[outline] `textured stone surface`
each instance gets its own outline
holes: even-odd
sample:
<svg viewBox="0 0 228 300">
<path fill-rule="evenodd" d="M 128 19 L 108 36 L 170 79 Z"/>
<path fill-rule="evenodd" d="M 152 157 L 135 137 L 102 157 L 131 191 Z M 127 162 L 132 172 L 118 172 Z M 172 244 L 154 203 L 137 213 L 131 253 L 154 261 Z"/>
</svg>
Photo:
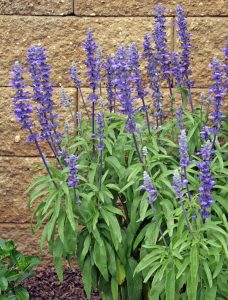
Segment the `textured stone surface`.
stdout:
<svg viewBox="0 0 228 300">
<path fill-rule="evenodd" d="M 211 71 L 208 66 L 215 55 L 216 56 L 222 59 L 222 51 L 225 46 L 226 42 L 227 31 L 228 25 L 228 18 L 210 18 L 206 17 L 204 18 L 188 18 L 189 26 L 189 30 L 192 35 L 191 37 L 192 49 L 192 69 L 193 75 L 192 77 L 195 82 L 195 87 L 203 87 L 207 86 L 211 84 Z M 176 50 L 178 48 L 176 42 Z"/>
<path fill-rule="evenodd" d="M 68 15 L 73 13 L 73 0 L 0 0 L 0 14 L 15 15 Z"/>
<path fill-rule="evenodd" d="M 41 44 L 49 49 L 48 54 L 54 70 L 54 74 L 53 79 L 56 84 L 64 83 L 64 85 L 69 85 L 68 75 L 67 71 L 74 59 L 81 67 L 85 57 L 81 45 L 85 39 L 85 35 L 89 27 L 94 28 L 95 38 L 103 48 L 105 55 L 113 53 L 122 41 L 127 43 L 134 42 L 141 46 L 144 34 L 151 31 L 153 18 L 89 18 L 67 17 L 63 18 L 57 17 L 42 17 L 0 16 L 0 64 L 1 68 L 0 75 L 0 86 L 9 86 L 9 73 L 13 63 L 16 59 L 23 60 L 27 49 L 33 44 Z M 171 28 L 169 25 L 169 40 L 170 42 Z M 172 17 L 167 20 L 171 21 Z"/>
<path fill-rule="evenodd" d="M 0 185 L 1 203 L 0 208 L 1 222 L 5 222 L 22 223 L 29 221 L 31 216 L 31 212 L 27 206 L 28 199 L 28 195 L 23 194 L 28 187 L 28 186 L 32 178 L 38 172 L 33 169 L 42 161 L 38 158 L 26 158 L 4 157 L 0 157 Z"/>
<path fill-rule="evenodd" d="M 50 255 L 48 255 L 47 247 L 45 247 L 43 252 L 41 253 L 39 248 L 39 244 L 40 232 L 33 234 L 31 229 L 31 225 L 29 224 L 8 224 L 0 223 L 0 237 L 6 240 L 13 240 L 17 243 L 18 249 L 18 250 L 22 251 L 23 254 L 32 255 L 37 255 L 41 256 L 42 262 L 42 264 L 49 264 L 51 263 L 51 259 Z"/>
<path fill-rule="evenodd" d="M 143 16 L 152 15 L 154 6 L 161 1 L 169 11 L 168 12 L 169 15 L 174 15 L 173 10 L 177 4 L 182 6 L 185 10 L 188 15 L 195 16 L 223 16 L 228 15 L 228 6 L 226 0 L 216 0 L 218 1 L 210 0 L 182 0 L 174 1 L 166 0 L 162 1 L 156 0 L 132 0 L 128 1 L 124 0 L 117 0 L 113 1 L 107 0 L 75 0 L 74 8 L 74 12 L 76 15 L 89 16 Z"/>
<path fill-rule="evenodd" d="M 10 88 L 0 88 L 0 134 L 1 138 L 0 149 L 0 155 L 29 156 L 38 156 L 38 152 L 35 147 L 34 143 L 26 143 L 27 135 L 25 131 L 20 130 L 20 124 L 16 120 L 14 116 L 11 111 L 11 98 L 14 91 Z M 63 109 L 60 105 L 59 95 L 60 89 L 54 89 L 54 101 L 56 104 L 56 111 L 60 114 L 59 126 L 60 131 L 63 132 L 63 126 L 64 122 L 68 120 L 71 121 L 70 115 L 69 111 Z M 71 97 L 74 104 L 76 100 L 76 92 L 72 89 L 67 89 L 68 93 Z M 51 151 L 50 151 L 48 146 L 44 143 L 42 143 L 41 146 L 44 151 L 46 155 L 52 155 Z"/>
</svg>

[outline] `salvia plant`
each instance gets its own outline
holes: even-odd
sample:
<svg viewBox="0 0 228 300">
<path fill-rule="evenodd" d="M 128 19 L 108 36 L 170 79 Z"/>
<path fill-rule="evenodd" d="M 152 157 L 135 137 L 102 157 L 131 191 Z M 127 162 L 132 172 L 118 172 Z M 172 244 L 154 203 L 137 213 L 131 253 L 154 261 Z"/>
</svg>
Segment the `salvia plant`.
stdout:
<svg viewBox="0 0 228 300">
<path fill-rule="evenodd" d="M 9 241 L 5 241 L 2 239 L 0 239 L 0 300 L 7 300 L 11 299 L 14 300 L 29 300 L 29 294 L 26 288 L 25 289 L 22 285 L 25 279 L 29 278 L 35 275 L 35 271 L 34 270 L 40 262 L 40 258 L 37 256 L 25 256 L 20 252 L 17 249 L 15 242 L 11 240 Z"/>
<path fill-rule="evenodd" d="M 222 53 L 223 59 L 214 58 L 210 64 L 211 84 L 208 94 L 203 94 L 198 98 L 192 95 L 193 82 L 191 78 L 191 40 L 184 11 L 180 6 L 176 7 L 176 27 L 179 46 L 179 52 L 170 52 L 167 43 L 165 9 L 160 3 L 155 9 L 154 31 L 146 34 L 139 50 L 135 44 L 127 45 L 121 44 L 114 55 L 105 57 L 94 39 L 93 31 L 89 29 L 83 47 L 86 53 L 85 73 L 90 89 L 88 99 L 83 94 L 81 76 L 75 63 L 69 67 L 69 79 L 78 93 L 83 109 L 75 115 L 72 102 L 64 87 L 60 93 L 60 105 L 69 111 L 71 125 L 65 124 L 63 133 L 59 128 L 58 115 L 54 112 L 53 85 L 50 80 L 51 70 L 46 51 L 42 46 L 32 46 L 28 51 L 27 70 L 17 61 L 13 67 L 11 80 L 15 93 L 13 99 L 13 110 L 23 130 L 28 133 L 28 142 L 35 143 L 47 174 L 35 178 L 28 189 L 30 195 L 29 207 L 33 209 L 32 220 L 36 220 L 33 231 L 42 230 L 40 244 L 41 250 L 46 242 L 54 262 L 59 279 L 63 280 L 63 267 L 66 260 L 70 263 L 75 256 L 83 276 L 84 287 L 88 300 L 92 289 L 98 289 L 103 300 L 178 299 L 228 299 L 227 275 L 228 271 L 227 224 L 228 200 L 227 177 L 227 123 L 223 106 L 227 92 L 227 44 Z M 41 147 L 44 140 L 55 158 L 48 161 Z M 32 89 L 25 83 L 23 75 L 26 70 L 32 81 Z M 163 93 L 163 86 L 168 87 L 169 95 Z"/>
</svg>

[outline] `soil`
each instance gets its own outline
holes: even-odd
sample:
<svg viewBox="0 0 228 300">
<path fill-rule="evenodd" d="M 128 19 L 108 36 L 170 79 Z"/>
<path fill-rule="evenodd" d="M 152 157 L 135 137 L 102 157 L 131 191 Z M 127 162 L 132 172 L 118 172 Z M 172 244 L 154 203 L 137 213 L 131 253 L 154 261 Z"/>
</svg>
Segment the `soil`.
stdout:
<svg viewBox="0 0 228 300">
<path fill-rule="evenodd" d="M 28 291 L 30 295 L 30 300 L 86 300 L 86 297 L 83 288 L 82 278 L 79 269 L 66 269 L 64 272 L 64 282 L 60 283 L 57 278 L 55 271 L 53 267 L 50 268 L 36 271 L 36 276 L 26 280 L 23 285 Z M 91 300 L 100 300 L 99 294 L 97 291 L 93 291 Z"/>
</svg>

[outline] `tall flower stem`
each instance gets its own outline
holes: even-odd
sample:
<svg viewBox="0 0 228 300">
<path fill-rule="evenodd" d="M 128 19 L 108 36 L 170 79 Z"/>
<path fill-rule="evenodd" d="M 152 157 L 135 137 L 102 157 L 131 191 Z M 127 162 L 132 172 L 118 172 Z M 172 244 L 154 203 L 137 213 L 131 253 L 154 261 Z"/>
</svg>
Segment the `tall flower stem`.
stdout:
<svg viewBox="0 0 228 300">
<path fill-rule="evenodd" d="M 92 135 L 93 151 L 93 155 L 95 152 L 95 137 L 94 139 L 95 133 L 95 102 L 92 102 Z"/>
<path fill-rule="evenodd" d="M 191 233 L 191 234 L 194 239 L 194 235 L 190 224 L 188 219 L 184 205 L 184 202 L 181 196 L 180 201 L 181 207 L 182 209 L 186 224 L 188 228 L 190 233 Z"/>
<path fill-rule="evenodd" d="M 159 230 L 161 236 L 166 247 L 168 246 L 168 245 L 164 236 L 164 234 L 159 224 L 159 223 L 156 212 L 155 208 L 152 201 L 151 203 L 150 201 L 150 204 L 154 218 L 157 226 Z"/>
<path fill-rule="evenodd" d="M 83 106 L 88 117 L 89 120 L 90 118 L 89 111 L 88 110 L 84 99 L 81 87 L 78 88 L 80 94 L 81 100 L 82 98 Z"/>
<path fill-rule="evenodd" d="M 101 191 L 102 181 L 102 161 L 103 151 L 102 150 L 98 151 L 100 152 L 99 165 L 99 191 Z"/>
<path fill-rule="evenodd" d="M 145 111 L 146 116 L 146 120 L 148 129 L 149 136 L 151 133 L 150 128 L 149 117 L 147 109 L 145 103 L 144 97 L 141 97 L 142 102 L 144 111 Z"/>
<path fill-rule="evenodd" d="M 135 146 L 139 161 L 142 163 L 143 163 L 143 161 L 140 154 L 137 142 L 134 132 L 133 131 L 132 135 Z"/>
<path fill-rule="evenodd" d="M 81 202 L 76 191 L 76 187 L 74 185 L 73 189 L 74 193 L 74 198 L 77 204 L 80 205 L 81 203 Z"/>
<path fill-rule="evenodd" d="M 40 147 L 38 142 L 36 138 L 35 137 L 34 141 L 37 149 L 41 158 L 48 173 L 51 179 L 53 180 L 53 178 L 53 177 L 47 163 L 43 154 Z M 30 135 L 33 135 L 33 133 L 30 127 L 29 129 Z M 56 188 L 58 188 L 56 183 L 53 181 L 53 184 L 54 184 Z"/>
<path fill-rule="evenodd" d="M 189 200 L 191 201 L 191 197 L 189 187 L 187 176 L 187 168 L 185 167 L 183 167 L 184 175 L 184 177 L 186 181 L 186 183 L 185 183 L 188 195 Z"/>
</svg>

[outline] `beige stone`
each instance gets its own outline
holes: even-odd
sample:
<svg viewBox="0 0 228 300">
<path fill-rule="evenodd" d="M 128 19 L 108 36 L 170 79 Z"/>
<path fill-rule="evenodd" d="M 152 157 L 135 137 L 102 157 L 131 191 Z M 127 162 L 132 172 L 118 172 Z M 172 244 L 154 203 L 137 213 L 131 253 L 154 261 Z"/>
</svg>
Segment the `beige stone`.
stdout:
<svg viewBox="0 0 228 300">
<path fill-rule="evenodd" d="M 0 14 L 11 15 L 68 15 L 73 13 L 73 0 L 19 0 L 0 0 Z"/>
<path fill-rule="evenodd" d="M 1 138 L 0 149 L 0 155 L 21 156 L 37 156 L 39 155 L 34 143 L 26 143 L 27 137 L 27 132 L 20 129 L 21 128 L 20 123 L 16 122 L 16 118 L 13 114 L 11 105 L 12 103 L 11 98 L 14 92 L 12 88 L 0 88 L 0 134 Z M 54 90 L 54 103 L 56 103 L 55 108 L 60 117 L 59 120 L 59 131 L 63 133 L 63 126 L 65 121 L 69 121 L 73 129 L 73 123 L 69 112 L 67 109 L 60 107 L 60 101 L 59 96 L 60 90 L 59 88 Z M 73 114 L 75 111 L 76 97 L 76 93 L 74 89 L 67 89 L 67 94 L 71 97 L 73 104 Z M 43 142 L 44 143 L 40 143 L 41 147 L 46 155 L 53 155 L 53 154 L 47 144 Z"/>
<path fill-rule="evenodd" d="M 34 44 L 41 44 L 47 48 L 50 61 L 53 66 L 53 80 L 57 85 L 61 83 L 69 87 L 69 76 L 68 71 L 72 61 L 76 61 L 83 75 L 85 71 L 83 63 L 85 56 L 81 46 L 83 41 L 85 41 L 85 35 L 89 27 L 94 29 L 94 37 L 104 50 L 104 55 L 112 54 L 116 51 L 119 44 L 123 42 L 127 44 L 135 42 L 141 47 L 143 40 L 144 33 L 151 32 L 153 19 L 144 17 L 140 18 L 89 18 L 67 17 L 63 18 L 59 17 L 32 17 L 10 16 L 0 16 L 0 64 L 1 68 L 0 77 L 0 86 L 9 86 L 9 73 L 13 63 L 18 59 L 23 61 L 26 55 L 27 48 Z M 169 25 L 168 33 L 169 37 L 169 47 L 171 50 L 171 26 Z M 168 18 L 169 24 L 173 18 Z M 83 76 L 84 86 L 85 84 L 85 77 Z"/>
<path fill-rule="evenodd" d="M 146 16 L 154 14 L 153 10 L 156 4 L 162 1 L 157 0 L 129 0 L 131 1 L 117 0 L 113 1 L 107 0 L 75 0 L 74 9 L 74 14 L 81 16 Z M 174 7 L 177 5 L 181 5 L 186 11 L 187 15 L 194 16 L 228 16 L 228 6 L 226 0 L 216 0 L 218 1 L 210 0 L 182 0 L 174 1 L 166 0 L 162 2 L 168 10 L 167 15 L 174 15 Z"/>
<path fill-rule="evenodd" d="M 0 194 L 1 194 L 0 203 L 0 214 L 1 218 L 0 222 L 4 222 L 23 223 L 28 222 L 31 218 L 31 212 L 28 208 L 28 196 L 25 192 L 29 185 L 33 177 L 38 174 L 38 171 L 35 171 L 35 167 L 41 164 L 41 159 L 37 158 L 29 158 L 25 157 L 21 158 L 17 157 L 0 157 L 0 185 L 1 189 Z"/>
<path fill-rule="evenodd" d="M 42 253 L 40 252 L 39 243 L 40 236 L 41 232 L 39 232 L 35 234 L 32 233 L 32 230 L 30 224 L 8 224 L 0 223 L 0 238 L 2 238 L 5 240 L 13 240 L 16 242 L 19 251 L 26 255 L 38 255 L 40 256 L 42 260 L 42 264 L 45 265 L 50 264 L 52 260 L 50 255 L 48 253 L 46 245 Z"/>
<path fill-rule="evenodd" d="M 228 18 L 211 18 L 207 17 L 203 18 L 195 18 L 191 17 L 193 18 L 188 18 L 189 26 L 189 30 L 191 34 L 192 52 L 192 59 L 191 63 L 193 76 L 192 76 L 196 87 L 203 87 L 211 85 L 211 71 L 208 67 L 212 60 L 215 55 L 222 60 L 223 58 L 222 52 L 226 44 L 226 40 L 228 24 Z M 176 43 L 174 48 L 178 49 L 178 43 Z"/>
</svg>

